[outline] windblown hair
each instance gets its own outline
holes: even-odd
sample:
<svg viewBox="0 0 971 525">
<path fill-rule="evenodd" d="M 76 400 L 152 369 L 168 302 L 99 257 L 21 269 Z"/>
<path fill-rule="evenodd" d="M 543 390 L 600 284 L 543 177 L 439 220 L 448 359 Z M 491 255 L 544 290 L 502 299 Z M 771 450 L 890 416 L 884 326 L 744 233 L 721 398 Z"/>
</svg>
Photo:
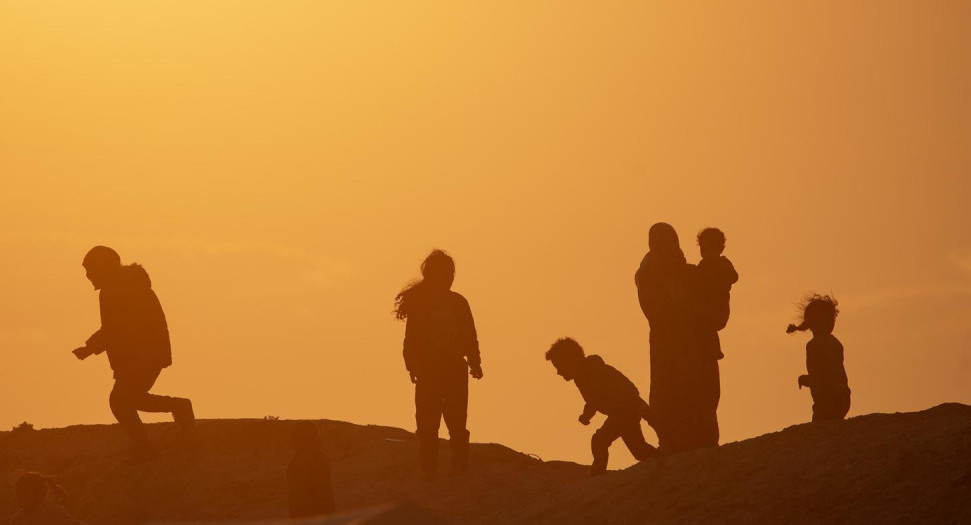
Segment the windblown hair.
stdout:
<svg viewBox="0 0 971 525">
<path fill-rule="evenodd" d="M 66 493 L 62 487 L 52 478 L 35 472 L 27 472 L 20 476 L 15 484 L 15 491 L 18 504 L 21 508 L 30 510 L 38 507 L 50 496 L 53 501 L 59 504 L 63 504 L 66 500 Z"/>
<path fill-rule="evenodd" d="M 830 295 L 823 295 L 816 293 L 810 293 L 802 301 L 799 308 L 804 314 L 800 325 L 790 325 L 786 332 L 790 333 L 797 331 L 804 331 L 808 329 L 814 329 L 826 332 L 832 332 L 835 325 L 835 320 L 839 313 L 838 306 L 838 301 Z"/>
<path fill-rule="evenodd" d="M 416 296 L 420 296 L 427 287 L 427 281 L 431 278 L 445 274 L 455 275 L 455 263 L 451 256 L 443 250 L 435 249 L 425 258 L 420 267 L 422 278 L 411 282 L 396 295 L 393 310 L 395 318 L 399 320 L 406 320 Z"/>
<path fill-rule="evenodd" d="M 579 360 L 584 358 L 585 354 L 583 349 L 576 340 L 567 337 L 559 339 L 551 345 L 550 349 L 546 352 L 545 357 L 547 361 L 559 361 L 565 359 Z"/>
<path fill-rule="evenodd" d="M 710 227 L 701 230 L 697 236 L 697 244 L 700 246 L 709 245 L 724 246 L 726 242 L 726 238 L 723 232 L 717 228 Z"/>
</svg>

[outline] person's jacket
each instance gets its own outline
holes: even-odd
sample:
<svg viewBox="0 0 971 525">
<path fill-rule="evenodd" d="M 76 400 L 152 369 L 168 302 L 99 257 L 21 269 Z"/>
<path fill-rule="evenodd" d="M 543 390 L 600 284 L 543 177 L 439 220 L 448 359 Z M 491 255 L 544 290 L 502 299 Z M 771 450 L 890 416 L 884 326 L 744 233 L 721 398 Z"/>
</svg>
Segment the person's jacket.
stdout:
<svg viewBox="0 0 971 525">
<path fill-rule="evenodd" d="M 847 375 L 844 366 L 844 348 L 837 338 L 831 333 L 812 338 L 807 344 L 807 360 L 808 383 L 814 401 L 823 404 L 827 402 L 849 396 L 850 392 Z"/>
<path fill-rule="evenodd" d="M 595 410 L 608 415 L 638 414 L 643 403 L 636 387 L 626 376 L 612 366 L 606 364 L 599 355 L 590 355 L 585 358 L 581 368 L 574 378 L 575 383 L 587 405 L 584 412 Z"/>
<path fill-rule="evenodd" d="M 406 368 L 411 373 L 417 375 L 461 368 L 468 370 L 467 366 L 478 367 L 481 361 L 475 326 L 469 303 L 461 294 L 453 291 L 438 293 L 422 290 L 420 295 L 414 297 L 407 317 L 403 353 Z"/>
<path fill-rule="evenodd" d="M 738 282 L 739 276 L 731 262 L 724 255 L 716 258 L 702 259 L 697 266 L 697 275 L 699 280 L 701 309 L 703 313 L 705 327 L 712 330 L 719 331 L 726 326 L 730 316 L 730 291 L 733 285 Z"/>
<path fill-rule="evenodd" d="M 87 340 L 87 344 L 95 349 L 95 353 L 106 352 L 112 369 L 116 375 L 131 371 L 159 370 L 172 364 L 171 349 L 167 324 L 160 302 L 151 287 L 151 281 L 145 269 L 136 263 L 122 267 L 119 277 L 101 289 L 100 298 L 101 328 Z"/>
<path fill-rule="evenodd" d="M 694 291 L 692 285 L 694 267 L 687 264 L 680 253 L 666 259 L 649 252 L 644 257 L 635 275 L 635 282 L 640 306 L 649 323 L 652 332 L 664 333 L 679 332 L 686 327 L 693 308 Z"/>
</svg>

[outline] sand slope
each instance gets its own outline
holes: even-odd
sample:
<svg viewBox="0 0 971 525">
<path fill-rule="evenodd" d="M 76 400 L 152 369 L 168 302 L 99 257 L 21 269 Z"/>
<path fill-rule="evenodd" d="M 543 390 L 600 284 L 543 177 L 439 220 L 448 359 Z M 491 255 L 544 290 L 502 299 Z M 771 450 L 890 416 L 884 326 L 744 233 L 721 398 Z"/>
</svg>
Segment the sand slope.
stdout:
<svg viewBox="0 0 971 525">
<path fill-rule="evenodd" d="M 416 474 L 414 435 L 400 429 L 327 421 L 317 422 L 333 462 L 336 501 L 342 510 L 367 507 L 398 500 L 411 500 L 457 523 L 594 523 L 914 523 L 971 524 L 971 482 L 956 485 L 954 481 L 971 467 L 971 407 L 949 403 L 918 413 L 867 415 L 836 424 L 804 425 L 714 449 L 647 461 L 624 471 L 589 480 L 586 466 L 563 462 L 543 462 L 495 444 L 473 444 L 474 471 L 465 477 L 425 482 Z M 151 521 L 228 521 L 286 517 L 285 468 L 290 454 L 287 421 L 209 420 L 199 422 L 200 451 L 192 452 L 174 447 L 178 430 L 171 424 L 151 425 L 151 436 L 166 447 L 162 460 L 136 468 L 118 464 L 127 445 L 117 426 L 81 426 L 24 433 L 0 432 L 0 480 L 10 480 L 25 469 L 55 474 L 71 495 L 70 509 L 89 524 L 121 524 Z M 14 510 L 10 483 L 0 483 L 0 524 Z"/>
</svg>

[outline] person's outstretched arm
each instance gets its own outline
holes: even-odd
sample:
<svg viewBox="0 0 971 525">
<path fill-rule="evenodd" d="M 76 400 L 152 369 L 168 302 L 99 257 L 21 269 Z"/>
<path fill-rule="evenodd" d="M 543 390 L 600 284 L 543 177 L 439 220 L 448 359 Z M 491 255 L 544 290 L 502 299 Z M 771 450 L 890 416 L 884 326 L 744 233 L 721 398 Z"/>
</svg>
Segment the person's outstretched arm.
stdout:
<svg viewBox="0 0 971 525">
<path fill-rule="evenodd" d="M 91 355 L 96 355 L 105 351 L 106 347 L 104 339 L 103 329 L 99 329 L 87 339 L 84 346 L 76 348 L 73 353 L 79 360 L 83 360 Z"/>
</svg>

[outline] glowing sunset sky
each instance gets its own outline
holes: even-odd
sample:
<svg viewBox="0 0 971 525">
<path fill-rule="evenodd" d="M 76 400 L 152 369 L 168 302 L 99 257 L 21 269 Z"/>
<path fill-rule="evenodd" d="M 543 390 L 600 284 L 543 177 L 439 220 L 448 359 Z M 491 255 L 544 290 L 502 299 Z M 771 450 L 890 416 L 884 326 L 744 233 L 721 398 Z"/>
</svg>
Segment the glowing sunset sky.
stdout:
<svg viewBox="0 0 971 525">
<path fill-rule="evenodd" d="M 473 441 L 494 441 L 550 459 L 589 461 L 589 428 L 575 422 L 583 406 L 577 390 L 558 377 L 542 355 L 555 338 L 570 334 L 648 391 L 648 326 L 637 305 L 633 279 L 652 223 L 665 220 L 676 226 L 689 261 L 698 261 L 694 235 L 703 226 L 719 226 L 728 236 L 727 254 L 741 273 L 723 340 L 721 423 L 723 444 L 810 420 L 811 399 L 795 380 L 805 370 L 805 337 L 784 334 L 801 296 L 812 289 L 837 295 L 842 311 L 834 333 L 844 342 L 854 414 L 915 410 L 948 401 L 971 403 L 971 4 L 964 2 L 665 3 L 427 2 L 423 8 L 401 2 L 63 2 L 7 2 L 0 6 L 0 319 L 0 429 L 27 420 L 40 427 L 113 422 L 106 400 L 112 377 L 105 358 L 77 362 L 69 352 L 98 327 L 97 298 L 79 264 L 88 247 L 104 243 L 147 268 L 169 319 L 175 365 L 163 373 L 155 391 L 193 397 L 199 417 L 325 418 L 414 428 L 412 387 L 400 356 L 404 325 L 391 318 L 392 299 L 431 248 L 446 248 L 458 262 L 454 289 L 469 298 L 479 331 L 485 378 L 471 385 L 469 425 Z M 631 461 L 618 445 L 612 467 Z"/>
</svg>

